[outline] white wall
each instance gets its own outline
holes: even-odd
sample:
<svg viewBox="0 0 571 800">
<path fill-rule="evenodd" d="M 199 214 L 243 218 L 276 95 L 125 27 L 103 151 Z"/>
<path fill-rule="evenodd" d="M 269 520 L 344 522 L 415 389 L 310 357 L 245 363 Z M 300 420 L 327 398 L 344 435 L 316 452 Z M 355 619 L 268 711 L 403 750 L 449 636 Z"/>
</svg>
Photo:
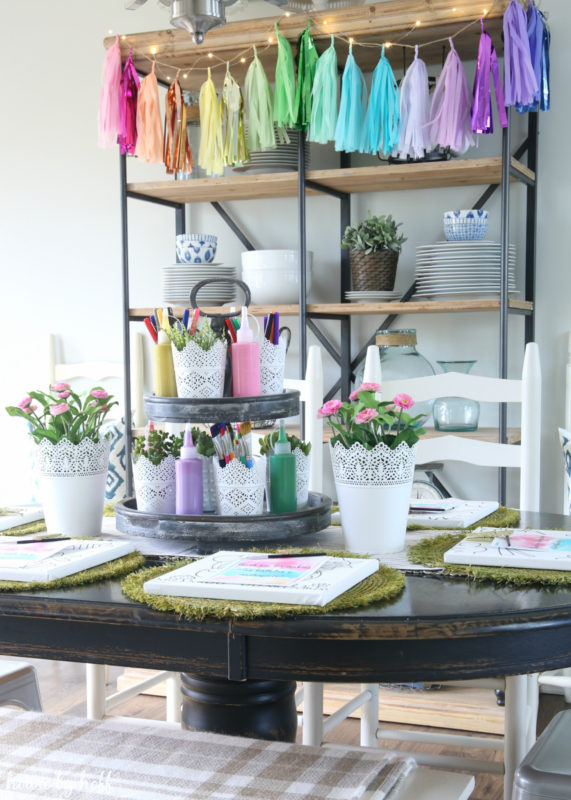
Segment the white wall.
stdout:
<svg viewBox="0 0 571 800">
<path fill-rule="evenodd" d="M 121 359 L 121 273 L 118 154 L 96 147 L 96 123 L 104 36 L 112 32 L 136 32 L 168 27 L 168 14 L 152 0 L 136 13 L 123 10 L 122 0 L 99 0 L 87 4 L 61 0 L 52 4 L 30 0 L 24 22 L 19 4 L 1 4 L 0 18 L 4 32 L 4 124 L 0 130 L 3 186 L 0 219 L 1 265 L 4 289 L 0 325 L 0 406 L 18 402 L 28 389 L 45 387 L 41 331 L 56 332 L 62 359 Z M 571 9 L 565 0 L 545 0 L 552 24 L 552 73 L 553 111 L 541 117 L 537 314 L 537 331 L 544 375 L 543 508 L 556 511 L 561 507 L 561 463 L 555 429 L 563 420 L 563 372 L 566 332 L 571 326 L 568 310 L 570 282 L 566 259 L 567 199 L 571 178 L 564 154 L 570 115 L 563 84 L 569 72 L 569 54 L 564 37 L 571 24 Z M 406 288 L 413 278 L 415 245 L 439 239 L 441 212 L 447 208 L 469 207 L 479 193 L 478 187 L 356 196 L 352 208 L 355 221 L 368 212 L 393 214 L 403 224 L 408 239 L 399 265 L 397 288 Z M 402 316 L 397 327 L 417 327 L 420 351 L 429 359 L 462 357 L 479 359 L 473 372 L 494 375 L 498 364 L 498 316 L 493 314 Z M 174 260 L 174 214 L 168 210 L 132 202 L 129 207 L 133 305 L 155 306 L 160 299 L 160 266 Z M 329 197 L 308 198 L 308 246 L 315 254 L 313 301 L 338 300 L 338 203 Z M 297 224 L 295 199 L 227 204 L 258 247 L 296 247 Z M 0 441 L 4 444 L 0 505 L 26 496 L 27 446 L 23 423 L 0 413 Z M 219 234 L 219 257 L 226 263 L 239 263 L 241 244 L 207 205 L 196 205 L 190 212 L 192 229 Z M 495 495 L 496 474 L 476 475 L 467 471 L 458 490 L 468 495 Z M 523 325 L 520 318 L 510 317 L 510 374 L 516 376 L 521 368 Z M 523 254 L 522 221 L 524 190 L 516 185 L 512 192 L 513 239 Z M 129 161 L 130 180 L 162 179 L 162 169 Z M 332 150 L 313 145 L 311 155 L 314 167 L 338 162 Z M 470 154 L 499 154 L 499 136 L 493 136 Z M 499 199 L 490 203 L 490 237 L 499 235 Z M 364 338 L 380 320 L 354 320 L 354 330 Z M 257 2 L 249 5 L 247 16 L 273 13 L 270 5 Z M 338 327 L 332 322 L 327 327 L 333 341 L 338 340 Z M 296 375 L 295 344 L 287 370 Z M 327 364 L 328 377 L 334 377 L 334 366 Z M 521 135 L 514 133 L 514 147 Z"/>
</svg>

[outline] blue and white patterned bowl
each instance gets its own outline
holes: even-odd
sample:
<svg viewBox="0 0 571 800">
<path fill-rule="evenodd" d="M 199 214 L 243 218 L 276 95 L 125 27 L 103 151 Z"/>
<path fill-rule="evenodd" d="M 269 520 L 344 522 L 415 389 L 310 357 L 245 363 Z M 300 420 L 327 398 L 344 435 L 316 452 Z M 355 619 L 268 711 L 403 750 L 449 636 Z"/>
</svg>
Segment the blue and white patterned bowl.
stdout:
<svg viewBox="0 0 571 800">
<path fill-rule="evenodd" d="M 178 258 L 181 263 L 194 264 L 209 263 L 213 262 L 216 254 L 217 246 L 217 236 L 213 235 L 199 234 L 182 234 L 176 236 L 176 250 Z"/>
<path fill-rule="evenodd" d="M 469 210 L 457 210 L 444 212 L 443 225 L 445 237 L 449 241 L 470 241 L 483 239 L 486 235 L 488 223 L 488 211 L 481 209 L 473 209 Z"/>
</svg>

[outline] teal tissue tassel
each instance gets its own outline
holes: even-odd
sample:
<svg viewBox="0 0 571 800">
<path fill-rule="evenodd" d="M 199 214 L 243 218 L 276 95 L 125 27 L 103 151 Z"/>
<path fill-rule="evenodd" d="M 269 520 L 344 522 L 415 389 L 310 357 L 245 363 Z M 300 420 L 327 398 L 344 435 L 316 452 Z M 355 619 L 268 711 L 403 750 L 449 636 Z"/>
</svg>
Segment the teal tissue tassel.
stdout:
<svg viewBox="0 0 571 800">
<path fill-rule="evenodd" d="M 386 49 L 383 45 L 380 59 L 374 71 L 360 150 L 364 153 L 387 155 L 391 154 L 399 140 L 400 128 L 400 98 L 398 86 L 390 64 L 384 53 Z"/>
<path fill-rule="evenodd" d="M 350 44 L 349 51 L 342 78 L 342 88 L 339 114 L 335 132 L 335 151 L 353 152 L 359 149 L 361 142 L 365 111 L 367 102 L 367 90 L 365 80 L 361 70 L 358 66 L 352 53 L 352 44 Z"/>
<path fill-rule="evenodd" d="M 337 104 L 338 92 L 337 55 L 334 45 L 334 38 L 332 34 L 330 47 L 320 56 L 317 62 L 311 97 L 311 117 L 308 140 L 324 144 L 334 139 L 337 119 L 338 103 Z"/>
<path fill-rule="evenodd" d="M 307 26 L 299 38 L 298 47 L 298 76 L 295 100 L 295 123 L 298 130 L 306 131 L 310 123 L 312 89 L 318 58 L 314 42 L 310 34 L 310 26 L 311 20 L 308 20 Z"/>
</svg>

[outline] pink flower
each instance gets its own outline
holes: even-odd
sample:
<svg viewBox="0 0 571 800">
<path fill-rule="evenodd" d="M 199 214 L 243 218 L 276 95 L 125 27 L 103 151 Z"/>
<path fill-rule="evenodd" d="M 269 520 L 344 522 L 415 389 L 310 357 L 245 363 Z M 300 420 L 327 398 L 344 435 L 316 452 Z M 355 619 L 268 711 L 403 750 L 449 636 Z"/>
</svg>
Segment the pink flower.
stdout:
<svg viewBox="0 0 571 800">
<path fill-rule="evenodd" d="M 350 401 L 356 401 L 358 398 L 358 390 L 355 390 L 350 393 L 349 398 Z"/>
<path fill-rule="evenodd" d="M 361 424 L 368 423 L 379 416 L 377 411 L 375 409 L 367 408 L 364 409 L 356 415 L 355 420 L 357 424 Z"/>
<path fill-rule="evenodd" d="M 380 392 L 381 388 L 380 384 L 373 382 L 367 382 L 363 383 L 349 395 L 349 400 L 353 401 L 357 400 L 360 392 L 368 391 L 375 392 Z"/>
<path fill-rule="evenodd" d="M 57 405 L 50 406 L 50 413 L 55 416 L 65 413 L 69 411 L 69 406 L 65 403 L 61 403 Z"/>
<path fill-rule="evenodd" d="M 70 391 L 66 391 L 68 390 L 60 392 L 58 394 L 59 399 L 65 399 L 70 396 Z"/>
<path fill-rule="evenodd" d="M 396 407 L 401 410 L 406 410 L 410 408 L 415 404 L 411 396 L 405 393 L 400 393 L 393 398 L 393 402 Z"/>
<path fill-rule="evenodd" d="M 18 405 L 20 409 L 26 410 L 28 406 L 32 403 L 32 399 L 30 396 L 26 396 Z"/>
<path fill-rule="evenodd" d="M 62 392 L 68 389 L 70 389 L 70 385 L 68 383 L 62 382 L 58 382 L 50 385 L 50 390 L 54 392 Z"/>
<path fill-rule="evenodd" d="M 93 389 L 90 394 L 94 397 L 98 399 L 104 399 L 108 397 L 108 393 L 104 390 L 100 389 Z"/>
<path fill-rule="evenodd" d="M 23 408 L 24 413 L 28 415 L 32 413 L 32 408 L 31 406 L 29 407 Z"/>
<path fill-rule="evenodd" d="M 340 409 L 342 405 L 341 401 L 337 400 L 330 400 L 323 405 L 317 412 L 318 416 L 322 418 L 330 416 L 336 413 Z"/>
</svg>

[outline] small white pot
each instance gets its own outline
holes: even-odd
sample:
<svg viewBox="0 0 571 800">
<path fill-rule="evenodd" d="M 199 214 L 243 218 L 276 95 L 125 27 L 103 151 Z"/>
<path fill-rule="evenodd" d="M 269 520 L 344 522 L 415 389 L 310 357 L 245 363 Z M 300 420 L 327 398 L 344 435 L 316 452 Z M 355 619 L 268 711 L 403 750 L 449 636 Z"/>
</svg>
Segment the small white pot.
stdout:
<svg viewBox="0 0 571 800">
<path fill-rule="evenodd" d="M 348 550 L 359 553 L 380 554 L 398 552 L 404 549 L 406 531 L 416 454 L 416 445 L 411 449 L 404 443 L 394 450 L 382 443 L 368 451 L 359 442 L 348 449 L 338 442 L 330 450 L 345 542 Z"/>
<path fill-rule="evenodd" d="M 235 458 L 222 468 L 216 459 L 214 462 L 214 470 L 219 514 L 225 516 L 240 516 L 261 515 L 264 511 L 264 504 L 266 461 L 264 456 L 254 457 L 254 466 L 250 469 Z"/>
<path fill-rule="evenodd" d="M 178 397 L 191 398 L 219 398 L 223 396 L 226 359 L 226 345 L 221 341 L 217 341 L 207 352 L 193 341 L 189 341 L 180 352 L 172 343 L 172 353 Z"/>
<path fill-rule="evenodd" d="M 297 509 L 307 506 L 308 500 L 308 491 L 311 466 L 311 452 L 306 456 L 298 446 L 292 451 L 296 459 L 296 487 Z"/>
<path fill-rule="evenodd" d="M 198 454 L 203 464 L 203 510 L 206 512 L 211 512 L 216 510 L 217 506 L 216 488 L 214 475 L 213 456 L 208 457 Z"/>
<path fill-rule="evenodd" d="M 38 480 L 40 493 L 48 533 L 57 533 L 67 536 L 89 536 L 101 534 L 102 521 L 109 456 L 110 441 L 105 436 L 98 443 L 86 438 L 78 444 L 73 444 L 66 439 L 62 439 L 55 445 L 43 439 L 37 449 Z"/>
<path fill-rule="evenodd" d="M 133 463 L 133 473 L 137 506 L 138 510 L 147 513 L 153 513 L 176 514 L 176 487 L 175 458 L 171 453 L 158 465 L 153 464 L 146 456 L 139 456 Z"/>
</svg>

